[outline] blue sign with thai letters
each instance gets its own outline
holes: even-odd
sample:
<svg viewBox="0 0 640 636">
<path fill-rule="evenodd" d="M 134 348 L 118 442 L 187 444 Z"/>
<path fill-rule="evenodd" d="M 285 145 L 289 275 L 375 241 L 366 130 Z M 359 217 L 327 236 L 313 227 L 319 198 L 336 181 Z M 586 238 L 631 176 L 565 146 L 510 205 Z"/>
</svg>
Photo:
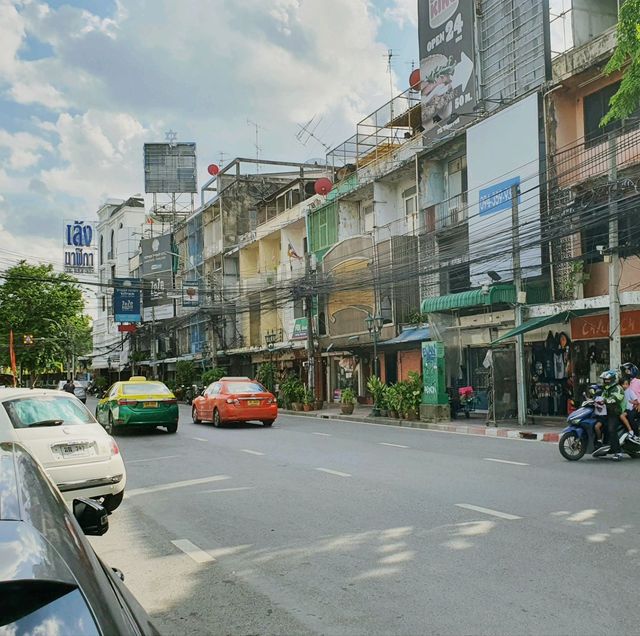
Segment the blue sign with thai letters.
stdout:
<svg viewBox="0 0 640 636">
<path fill-rule="evenodd" d="M 113 299 L 114 321 L 118 323 L 132 323 L 141 322 L 141 281 L 137 279 L 127 278 L 115 278 L 113 281 L 114 288 Z"/>
<path fill-rule="evenodd" d="M 511 196 L 511 189 L 513 185 L 520 186 L 520 177 L 518 176 L 490 186 L 479 191 L 479 216 L 485 216 L 493 214 L 503 210 L 510 209 L 512 205 Z M 520 193 L 517 201 L 520 202 Z"/>
</svg>

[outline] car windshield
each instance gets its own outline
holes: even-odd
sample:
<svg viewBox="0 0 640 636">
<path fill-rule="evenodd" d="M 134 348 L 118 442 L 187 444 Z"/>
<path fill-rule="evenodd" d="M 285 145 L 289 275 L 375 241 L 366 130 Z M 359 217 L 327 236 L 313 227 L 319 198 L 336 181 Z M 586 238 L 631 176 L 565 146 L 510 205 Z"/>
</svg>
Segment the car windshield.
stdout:
<svg viewBox="0 0 640 636">
<path fill-rule="evenodd" d="M 229 393 L 261 393 L 266 392 L 265 388 L 257 382 L 228 382 L 227 385 Z"/>
<path fill-rule="evenodd" d="M 14 428 L 19 429 L 37 426 L 52 426 L 58 424 L 70 425 L 95 423 L 95 420 L 89 411 L 78 401 L 73 398 L 54 395 L 33 395 L 35 396 L 20 397 L 4 401 L 3 406 Z"/>
<path fill-rule="evenodd" d="M 163 383 L 155 382 L 135 382 L 137 383 L 123 384 L 122 387 L 122 393 L 125 395 L 170 394 L 171 392 Z"/>
</svg>

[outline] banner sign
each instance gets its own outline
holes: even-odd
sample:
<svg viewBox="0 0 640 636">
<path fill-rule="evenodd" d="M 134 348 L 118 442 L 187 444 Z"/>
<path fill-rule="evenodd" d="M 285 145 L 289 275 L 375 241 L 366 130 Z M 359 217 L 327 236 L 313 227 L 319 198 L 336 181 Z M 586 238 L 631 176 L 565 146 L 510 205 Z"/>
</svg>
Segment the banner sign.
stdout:
<svg viewBox="0 0 640 636">
<path fill-rule="evenodd" d="M 469 115 L 474 113 L 473 109 L 477 102 L 476 89 L 474 47 L 474 3 L 469 0 L 419 0 L 418 5 L 422 122 L 424 130 L 425 145 L 468 122 L 467 118 L 460 119 L 461 114 Z"/>
<path fill-rule="evenodd" d="M 575 318 L 571 320 L 571 334 L 572 340 L 586 340 L 609 339 L 609 314 L 600 314 L 602 315 L 587 316 Z M 622 337 L 635 336 L 640 335 L 640 310 L 621 312 L 620 334 Z"/>
<path fill-rule="evenodd" d="M 512 185 L 520 186 L 520 177 L 518 176 L 479 190 L 479 216 L 489 215 L 504 210 L 511 210 L 512 206 Z M 521 204 L 521 196 L 518 194 L 518 203 Z"/>
<path fill-rule="evenodd" d="M 307 337 L 307 331 L 308 321 L 306 317 L 294 319 L 293 331 L 290 340 L 305 340 Z"/>
<path fill-rule="evenodd" d="M 114 278 L 113 283 L 114 287 L 113 302 L 114 318 L 115 322 L 120 323 L 126 322 L 130 323 L 141 322 L 141 281 L 137 279 L 127 278 Z"/>
<path fill-rule="evenodd" d="M 184 281 L 182 289 L 182 307 L 196 307 L 200 305 L 199 298 L 199 292 L 198 281 Z"/>
<path fill-rule="evenodd" d="M 145 283 L 143 301 L 144 307 L 143 316 L 145 321 L 173 318 L 175 314 L 173 296 L 174 285 L 173 264 L 174 260 L 172 235 L 169 233 L 141 241 L 140 271 Z"/>
<path fill-rule="evenodd" d="M 66 220 L 64 224 L 63 255 L 64 263 L 64 272 L 68 273 L 87 274 L 95 274 L 96 249 L 94 241 L 94 230 L 93 223 L 79 220 Z"/>
<path fill-rule="evenodd" d="M 155 275 L 159 272 L 173 271 L 172 234 L 165 234 L 157 237 L 145 239 L 141 241 L 141 248 L 140 267 L 143 278 Z"/>
</svg>

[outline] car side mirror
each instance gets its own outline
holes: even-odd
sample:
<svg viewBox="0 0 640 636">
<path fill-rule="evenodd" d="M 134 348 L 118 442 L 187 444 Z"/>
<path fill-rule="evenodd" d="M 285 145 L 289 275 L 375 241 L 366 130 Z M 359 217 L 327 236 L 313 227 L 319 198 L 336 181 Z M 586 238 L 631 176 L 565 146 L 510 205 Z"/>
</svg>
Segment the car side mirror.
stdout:
<svg viewBox="0 0 640 636">
<path fill-rule="evenodd" d="M 100 504 L 92 499 L 83 498 L 73 500 L 73 514 L 85 535 L 98 536 L 104 535 L 107 531 L 109 527 L 108 516 L 107 510 Z"/>
</svg>

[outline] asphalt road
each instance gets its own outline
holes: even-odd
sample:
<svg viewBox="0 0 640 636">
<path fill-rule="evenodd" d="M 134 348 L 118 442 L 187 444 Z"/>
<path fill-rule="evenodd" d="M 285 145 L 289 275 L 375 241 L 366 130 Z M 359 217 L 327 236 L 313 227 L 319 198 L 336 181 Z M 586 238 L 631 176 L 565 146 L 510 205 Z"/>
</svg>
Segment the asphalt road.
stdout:
<svg viewBox="0 0 640 636">
<path fill-rule="evenodd" d="M 611 461 L 586 459 L 570 463 L 561 458 L 555 444 L 470 436 L 305 417 L 281 416 L 271 429 L 248 425 L 218 429 L 191 422 L 190 407 L 183 406 L 179 431 L 173 436 L 162 430 L 125 433 L 117 437 L 128 471 L 127 498 L 110 519 L 110 532 L 92 541 L 105 561 L 124 570 L 127 584 L 155 619 L 163 634 L 325 634 L 329 635 L 428 634 L 639 634 L 638 592 L 640 557 L 640 514 L 637 491 L 640 460 Z"/>
</svg>

